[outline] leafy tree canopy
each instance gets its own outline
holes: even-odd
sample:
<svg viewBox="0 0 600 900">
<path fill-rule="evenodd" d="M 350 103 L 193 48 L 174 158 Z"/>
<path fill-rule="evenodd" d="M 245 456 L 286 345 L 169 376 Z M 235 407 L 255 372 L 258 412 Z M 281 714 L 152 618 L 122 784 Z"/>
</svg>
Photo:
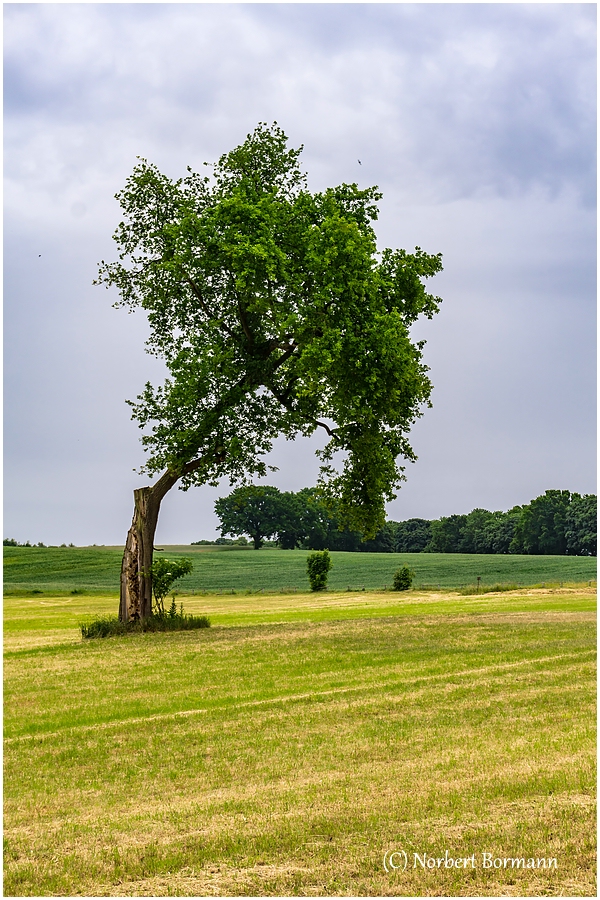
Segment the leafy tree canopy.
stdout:
<svg viewBox="0 0 600 900">
<path fill-rule="evenodd" d="M 286 513 L 284 497 L 276 487 L 248 485 L 237 487 L 228 497 L 219 498 L 215 503 L 215 511 L 221 521 L 221 535 L 229 534 L 235 536 L 246 534 L 252 538 L 255 549 L 259 550 L 266 538 L 270 538 L 282 531 L 282 521 Z"/>
<path fill-rule="evenodd" d="M 565 533 L 566 517 L 571 501 L 571 495 L 569 491 L 557 490 L 547 490 L 524 507 L 516 527 L 514 537 L 509 548 L 514 552 L 523 552 L 527 554 L 546 554 L 561 555 L 566 553 L 566 544 Z"/>
<path fill-rule="evenodd" d="M 549 554 L 596 555 L 596 495 L 571 494 L 567 491 L 549 491 L 524 506 L 516 506 L 506 512 L 477 508 L 465 515 L 454 515 L 436 520 L 412 519 L 400 522 L 387 521 L 378 531 L 373 539 L 362 541 L 359 532 L 340 530 L 335 504 L 325 503 L 317 488 L 305 488 L 296 493 L 278 491 L 275 487 L 236 488 L 229 496 L 217 501 L 215 508 L 222 521 L 222 533 L 258 535 L 277 538 L 280 548 L 289 549 L 299 546 L 315 550 L 321 549 L 372 552 L 424 552 L 499 554 Z"/>
<path fill-rule="evenodd" d="M 431 538 L 431 522 L 420 518 L 414 518 L 400 522 L 395 523 L 395 543 L 394 550 L 397 552 L 422 552 L 428 544 Z"/>
<path fill-rule="evenodd" d="M 248 485 L 236 488 L 227 496 L 215 501 L 215 510 L 221 522 L 221 533 L 235 536 L 246 534 L 252 537 L 256 550 L 262 546 L 264 538 L 276 537 L 279 546 L 283 549 L 293 549 L 300 546 L 316 550 L 327 548 L 333 550 L 392 550 L 390 530 L 390 523 L 385 523 L 375 540 L 362 542 L 360 533 L 340 530 L 337 517 L 331 503 L 326 504 L 317 488 L 305 488 L 297 492 L 280 492 L 276 487 Z"/>
<path fill-rule="evenodd" d="M 324 428 L 329 438 L 322 455 L 321 483 L 338 508 L 341 523 L 372 537 L 385 520 L 384 509 L 403 477 L 398 458 L 415 459 L 406 435 L 429 401 L 431 386 L 422 357 L 423 342 L 413 343 L 408 330 L 420 315 L 432 318 L 441 300 L 425 291 L 423 280 L 442 270 L 441 255 L 386 249 L 378 253 L 373 225 L 380 191 L 347 183 L 311 194 L 299 165 L 300 149 L 289 149 L 282 129 L 261 123 L 243 144 L 221 157 L 210 176 L 193 173 L 174 181 L 142 158 L 118 196 L 125 217 L 115 233 L 120 261 L 101 264 L 99 281 L 120 290 L 118 305 L 146 310 L 150 327 L 148 351 L 164 359 L 170 374 L 162 387 L 148 385 L 132 405 L 148 454 L 144 471 L 153 476 L 165 470 L 165 489 L 178 480 L 183 489 L 228 477 L 234 484 L 267 472 L 263 458 L 279 433 L 291 439 Z M 333 457 L 341 450 L 341 472 L 333 467 Z"/>
<path fill-rule="evenodd" d="M 593 495 L 586 495 L 572 494 L 571 503 L 565 517 L 565 536 L 568 553 L 575 555 L 588 555 L 595 556 L 597 552 L 597 497 Z"/>
</svg>

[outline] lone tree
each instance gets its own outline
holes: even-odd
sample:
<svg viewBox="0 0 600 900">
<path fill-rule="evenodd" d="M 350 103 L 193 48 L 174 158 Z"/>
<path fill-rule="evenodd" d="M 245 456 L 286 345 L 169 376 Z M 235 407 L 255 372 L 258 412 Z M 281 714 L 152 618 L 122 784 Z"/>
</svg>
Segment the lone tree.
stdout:
<svg viewBox="0 0 600 900">
<path fill-rule="evenodd" d="M 270 538 L 279 532 L 284 508 L 284 501 L 281 493 L 276 487 L 247 485 L 235 489 L 229 496 L 218 499 L 215 503 L 215 511 L 221 521 L 221 536 L 226 534 L 237 536 L 246 534 L 252 538 L 254 549 L 258 550 L 263 544 L 265 538 Z"/>
<path fill-rule="evenodd" d="M 421 314 L 431 319 L 441 300 L 427 293 L 421 280 L 442 270 L 441 255 L 386 249 L 378 253 L 372 223 L 377 217 L 378 189 L 346 184 L 311 194 L 298 164 L 301 149 L 289 149 L 282 129 L 261 123 L 242 144 L 220 158 L 210 178 L 191 172 L 175 182 L 141 159 L 118 197 L 125 217 L 115 232 L 120 261 L 100 264 L 98 282 L 118 289 L 121 299 L 114 305 L 146 310 L 150 329 L 147 351 L 163 359 L 171 376 L 157 389 L 148 384 L 131 406 L 149 456 L 141 472 L 158 477 L 154 484 L 134 491 L 134 513 L 122 562 L 120 616 L 122 620 L 151 615 L 153 542 L 161 501 L 177 482 L 184 491 L 193 485 L 215 484 L 225 475 L 233 485 L 267 473 L 263 457 L 279 434 L 289 439 L 324 429 L 329 439 L 321 457 L 321 483 L 339 511 L 342 524 L 371 537 L 384 522 L 384 506 L 403 477 L 397 458 L 416 459 L 406 437 L 411 425 L 429 402 L 431 386 L 422 357 L 423 342 L 412 343 L 408 329 Z M 340 472 L 332 468 L 333 456 L 340 450 L 344 458 Z"/>
</svg>

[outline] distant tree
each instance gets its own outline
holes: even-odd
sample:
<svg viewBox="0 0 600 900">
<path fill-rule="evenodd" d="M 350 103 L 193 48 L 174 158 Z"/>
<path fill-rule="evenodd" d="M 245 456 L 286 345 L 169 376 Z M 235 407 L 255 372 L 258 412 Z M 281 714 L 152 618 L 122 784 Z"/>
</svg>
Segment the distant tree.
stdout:
<svg viewBox="0 0 600 900">
<path fill-rule="evenodd" d="M 572 494 L 570 505 L 565 518 L 565 537 L 568 554 L 597 556 L 597 496 L 590 494 L 586 495 Z"/>
<path fill-rule="evenodd" d="M 372 537 L 385 521 L 385 501 L 393 499 L 403 471 L 397 460 L 415 458 L 406 434 L 429 402 L 431 386 L 422 357 L 423 341 L 412 342 L 410 328 L 420 316 L 433 317 L 441 300 L 427 293 L 422 280 L 442 270 L 441 255 L 377 248 L 374 228 L 380 191 L 346 184 L 311 194 L 298 162 L 301 150 L 287 149 L 287 138 L 277 125 L 260 124 L 245 142 L 220 158 L 209 178 L 190 172 L 175 182 L 141 159 L 118 197 L 125 217 L 115 232 L 119 261 L 101 264 L 98 282 L 119 289 L 121 306 L 145 309 L 150 327 L 148 351 L 164 360 L 171 376 L 157 389 L 148 384 L 132 406 L 134 419 L 147 431 L 141 440 L 149 455 L 142 471 L 158 480 L 134 492 L 134 514 L 122 561 L 119 618 L 151 615 L 153 543 L 161 502 L 171 487 L 216 484 L 225 476 L 235 485 L 266 473 L 264 458 L 276 437 L 308 436 L 321 427 L 329 438 L 321 456 L 321 482 L 330 497 L 337 500 L 341 525 Z M 331 464 L 339 452 L 344 460 L 340 473 Z"/>
<path fill-rule="evenodd" d="M 427 546 L 431 539 L 431 522 L 420 518 L 414 518 L 396 523 L 395 534 L 395 552 L 408 553 L 422 552 Z"/>
<path fill-rule="evenodd" d="M 302 544 L 307 537 L 309 526 L 309 511 L 301 493 L 287 492 L 282 492 L 280 505 L 279 522 L 277 530 L 277 543 L 283 549 L 294 549 Z"/>
<path fill-rule="evenodd" d="M 460 548 L 462 541 L 463 533 L 466 523 L 466 515 L 451 515 L 431 522 L 431 539 L 425 549 L 427 552 L 444 553 L 454 553 L 461 552 Z"/>
<path fill-rule="evenodd" d="M 298 492 L 283 492 L 268 486 L 238 487 L 228 496 L 217 501 L 214 508 L 221 521 L 222 534 L 247 534 L 252 536 L 256 547 L 261 547 L 265 538 L 275 538 L 279 547 L 283 549 L 292 549 L 301 546 L 307 549 L 321 550 L 327 547 L 336 550 L 353 551 L 370 547 L 369 543 L 363 544 L 359 533 L 340 529 L 338 517 L 332 510 L 336 505 L 323 499 L 322 492 L 315 488 L 305 488 Z M 387 523 L 373 541 L 379 550 L 378 537 L 389 530 Z M 222 537 L 217 542 L 232 542 Z"/>
<path fill-rule="evenodd" d="M 509 553 L 511 544 L 514 537 L 516 527 L 521 516 L 522 511 L 522 507 L 517 506 L 506 512 L 498 511 L 493 512 L 487 526 L 488 536 L 488 544 L 489 548 L 486 552 L 497 554 L 504 554 Z"/>
<path fill-rule="evenodd" d="M 320 550 L 327 548 L 331 550 L 351 552 L 360 550 L 362 539 L 361 533 L 340 527 L 340 514 L 338 504 L 330 499 L 326 502 L 321 491 L 314 488 L 307 488 L 299 492 L 296 496 L 302 505 L 305 524 L 305 537 L 301 545 L 307 549 Z"/>
<path fill-rule="evenodd" d="M 429 552 L 488 554 L 515 552 L 514 538 L 516 529 L 521 517 L 521 507 L 516 507 L 508 512 L 497 511 L 493 512 L 480 508 L 476 508 L 466 515 L 452 515 L 430 523 L 431 539 L 424 549 Z"/>
<path fill-rule="evenodd" d="M 328 546 L 327 540 L 333 521 L 331 511 L 324 502 L 321 493 L 315 488 L 303 488 L 295 496 L 301 510 L 302 524 L 302 538 L 300 545 L 306 549 L 321 550 Z"/>
<path fill-rule="evenodd" d="M 221 522 L 220 527 L 222 536 L 228 534 L 234 536 L 247 535 L 252 539 L 255 551 L 261 548 L 265 538 L 270 538 L 277 534 L 281 527 L 284 502 L 281 492 L 276 487 L 248 485 L 237 488 L 228 497 L 220 498 L 215 502 L 215 511 Z"/>
<path fill-rule="evenodd" d="M 384 525 L 377 533 L 373 539 L 361 542 L 359 549 L 363 552 L 388 552 L 386 553 L 396 552 L 396 533 L 397 523 L 388 520 Z"/>
<path fill-rule="evenodd" d="M 336 551 L 351 552 L 356 552 L 360 551 L 363 545 L 363 538 L 359 532 L 332 526 L 327 539 L 329 545 L 329 549 Z"/>
<path fill-rule="evenodd" d="M 480 508 L 476 508 L 469 513 L 464 517 L 464 521 L 460 529 L 460 535 L 457 547 L 457 552 L 466 553 L 491 553 L 491 526 L 493 519 L 493 513 L 487 510 Z"/>
<path fill-rule="evenodd" d="M 571 500 L 570 491 L 548 490 L 523 508 L 510 547 L 511 552 L 528 554 L 553 555 L 562 555 L 566 553 L 567 543 L 565 534 L 566 528 L 566 519 Z"/>
<path fill-rule="evenodd" d="M 11 538 L 6 538 L 4 539 L 3 540 L 3 545 L 6 546 L 16 547 L 19 546 L 17 541 L 15 539 Z"/>
</svg>

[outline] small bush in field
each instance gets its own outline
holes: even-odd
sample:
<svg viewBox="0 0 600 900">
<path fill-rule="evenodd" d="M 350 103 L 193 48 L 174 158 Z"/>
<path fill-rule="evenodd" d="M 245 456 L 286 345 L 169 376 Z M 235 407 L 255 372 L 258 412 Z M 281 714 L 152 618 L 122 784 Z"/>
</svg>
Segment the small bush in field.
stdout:
<svg viewBox="0 0 600 900">
<path fill-rule="evenodd" d="M 307 567 L 311 590 L 315 591 L 324 590 L 327 584 L 328 573 L 332 566 L 332 562 L 329 555 L 328 550 L 313 552 L 307 558 Z"/>
<path fill-rule="evenodd" d="M 415 573 L 407 566 L 403 566 L 394 574 L 393 583 L 393 591 L 399 591 L 410 590 Z"/>
</svg>

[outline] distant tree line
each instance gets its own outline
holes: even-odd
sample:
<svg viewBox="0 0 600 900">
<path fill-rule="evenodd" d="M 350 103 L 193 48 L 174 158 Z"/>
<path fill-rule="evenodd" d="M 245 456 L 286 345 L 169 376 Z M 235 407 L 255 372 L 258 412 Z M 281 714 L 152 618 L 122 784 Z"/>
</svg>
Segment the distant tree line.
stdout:
<svg viewBox="0 0 600 900">
<path fill-rule="evenodd" d="M 18 547 L 37 547 L 44 548 L 47 546 L 43 542 L 39 542 L 36 544 L 32 544 L 29 540 L 22 543 L 19 542 L 13 538 L 3 538 L 3 546 Z M 72 543 L 66 544 L 64 543 L 59 546 L 62 548 L 71 547 L 76 546 Z"/>
<path fill-rule="evenodd" d="M 221 522 L 221 542 L 225 542 L 225 535 L 236 537 L 239 543 L 245 543 L 242 536 L 247 535 L 258 550 L 267 539 L 274 539 L 283 550 L 294 548 L 373 552 L 411 552 L 560 555 L 596 555 L 596 532 L 597 498 L 593 494 L 582 495 L 562 490 L 549 490 L 526 505 L 514 507 L 506 512 L 475 509 L 465 515 L 453 515 L 432 521 L 418 518 L 398 522 L 388 521 L 372 540 L 363 541 L 358 532 L 340 530 L 335 510 L 325 504 L 315 488 L 306 488 L 298 492 L 282 492 L 272 486 L 252 486 L 236 488 L 231 494 L 216 501 L 215 510 Z"/>
</svg>

